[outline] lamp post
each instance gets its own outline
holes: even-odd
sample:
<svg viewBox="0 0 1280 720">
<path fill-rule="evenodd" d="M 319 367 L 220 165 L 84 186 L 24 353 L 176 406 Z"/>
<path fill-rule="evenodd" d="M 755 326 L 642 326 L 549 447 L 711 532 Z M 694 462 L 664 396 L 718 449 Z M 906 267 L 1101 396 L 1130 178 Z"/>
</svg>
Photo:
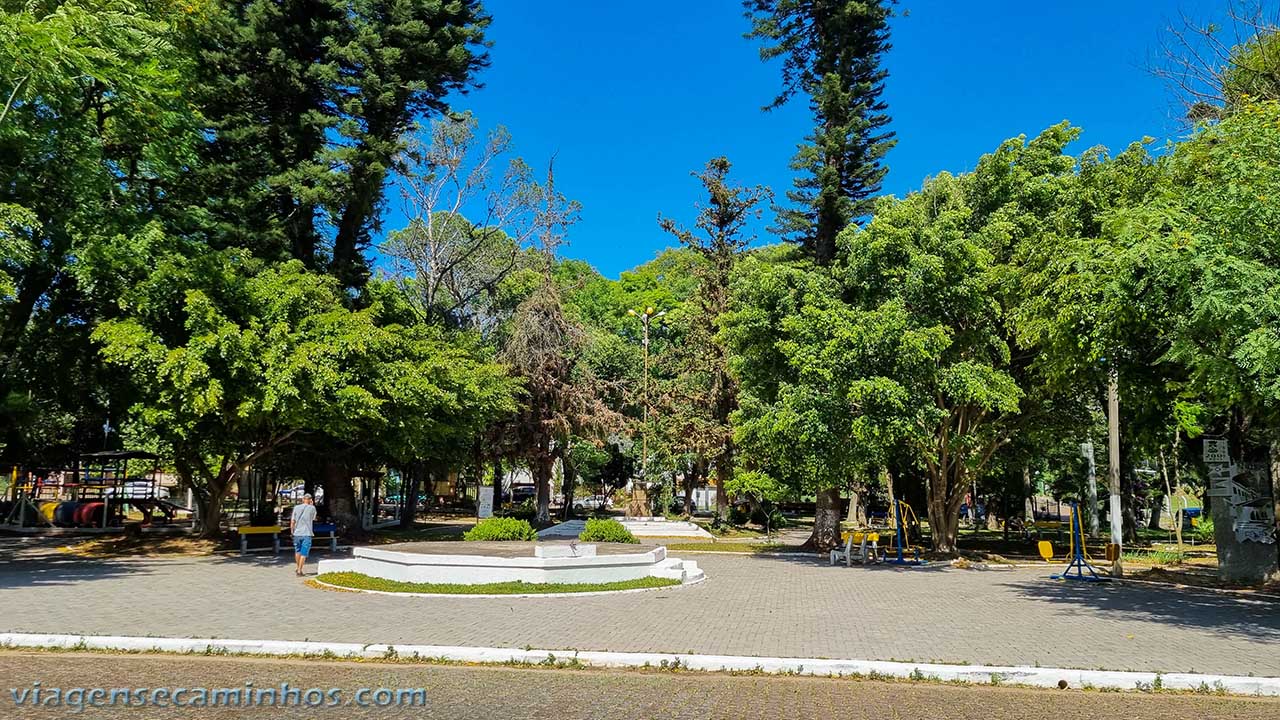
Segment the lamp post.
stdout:
<svg viewBox="0 0 1280 720">
<path fill-rule="evenodd" d="M 649 363 L 650 327 L 653 320 L 665 316 L 666 310 L 658 311 L 652 306 L 646 306 L 643 310 L 629 309 L 628 315 L 638 319 L 642 326 L 643 373 L 642 381 L 643 411 L 641 474 L 642 480 L 647 481 L 647 471 L 648 455 L 647 442 L 649 430 Z M 631 508 L 628 513 L 633 514 L 639 510 L 638 506 L 643 498 L 633 484 Z"/>
</svg>

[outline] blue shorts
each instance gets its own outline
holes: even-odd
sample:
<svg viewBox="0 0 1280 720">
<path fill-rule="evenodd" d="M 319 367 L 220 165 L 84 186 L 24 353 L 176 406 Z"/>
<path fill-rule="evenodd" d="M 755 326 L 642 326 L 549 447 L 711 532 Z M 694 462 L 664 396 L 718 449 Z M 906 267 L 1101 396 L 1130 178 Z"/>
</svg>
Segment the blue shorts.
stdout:
<svg viewBox="0 0 1280 720">
<path fill-rule="evenodd" d="M 313 538 L 310 536 L 298 536 L 293 538 L 293 541 L 295 553 L 304 557 L 308 556 L 311 548 Z"/>
</svg>

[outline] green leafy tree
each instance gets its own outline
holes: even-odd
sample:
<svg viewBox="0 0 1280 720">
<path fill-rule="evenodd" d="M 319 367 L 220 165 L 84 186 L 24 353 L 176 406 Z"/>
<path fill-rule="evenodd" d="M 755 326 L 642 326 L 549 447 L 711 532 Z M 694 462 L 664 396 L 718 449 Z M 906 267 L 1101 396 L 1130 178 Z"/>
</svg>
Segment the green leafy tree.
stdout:
<svg viewBox="0 0 1280 720">
<path fill-rule="evenodd" d="M 16 462 L 61 463 L 88 447 L 102 448 L 101 426 L 110 406 L 126 403 L 114 377 L 99 364 L 88 335 L 98 315 L 114 313 L 119 266 L 129 264 L 169 200 L 170 189 L 192 161 L 199 123 L 187 93 L 192 64 L 179 31 L 192 22 L 177 7 L 109 0 L 79 2 L 0 3 L 0 253 L 0 390 L 4 443 Z"/>
<path fill-rule="evenodd" d="M 232 484 L 253 466 L 307 434 L 321 434 L 378 443 L 392 459 L 409 459 L 431 454 L 476 431 L 494 417 L 511 409 L 511 384 L 499 366 L 487 363 L 465 344 L 450 342 L 433 328 L 382 323 L 378 304 L 355 312 L 344 307 L 344 296 L 334 279 L 308 272 L 296 260 L 278 267 L 250 259 L 241 251 L 202 253 L 187 250 L 160 258 L 154 272 L 125 298 L 125 316 L 101 324 L 94 333 L 106 362 L 126 368 L 140 397 L 131 411 L 132 419 L 171 454 L 178 472 L 199 498 L 204 535 L 218 535 L 222 504 Z M 343 525 L 354 524 L 354 508 L 331 504 L 330 510 Z"/>
</svg>

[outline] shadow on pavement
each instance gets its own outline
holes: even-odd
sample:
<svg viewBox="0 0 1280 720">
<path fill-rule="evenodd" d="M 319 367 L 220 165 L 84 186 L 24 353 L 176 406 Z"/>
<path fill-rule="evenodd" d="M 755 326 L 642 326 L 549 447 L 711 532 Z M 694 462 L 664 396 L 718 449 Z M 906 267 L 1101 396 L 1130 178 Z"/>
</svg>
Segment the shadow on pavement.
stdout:
<svg viewBox="0 0 1280 720">
<path fill-rule="evenodd" d="M 1280 641 L 1280 602 L 1210 592 L 1201 590 L 1119 583 L 1085 583 L 1038 578 L 1037 581 L 1005 584 L 1009 588 L 1025 598 L 1070 608 L 1088 608 L 1133 619 L 1145 619 L 1177 627 L 1191 627 L 1209 629 L 1253 640 Z"/>
</svg>

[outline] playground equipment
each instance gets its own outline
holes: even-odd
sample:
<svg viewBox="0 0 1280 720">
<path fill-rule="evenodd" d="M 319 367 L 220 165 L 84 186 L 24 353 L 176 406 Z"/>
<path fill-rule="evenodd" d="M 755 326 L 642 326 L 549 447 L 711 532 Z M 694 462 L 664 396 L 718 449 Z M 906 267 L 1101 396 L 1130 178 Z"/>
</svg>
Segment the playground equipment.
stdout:
<svg viewBox="0 0 1280 720">
<path fill-rule="evenodd" d="M 187 510 L 167 500 L 167 490 L 161 486 L 158 477 L 158 456 L 143 451 L 107 451 L 82 455 L 77 468 L 69 470 L 29 470 L 20 474 L 16 466 L 11 473 L 12 498 L 0 527 L 28 532 L 58 531 L 67 529 L 108 531 L 121 529 L 129 512 L 141 513 L 143 526 L 153 524 L 158 513 L 166 524 L 174 522 L 178 513 Z"/>
<path fill-rule="evenodd" d="M 1070 560 L 1066 569 L 1061 574 L 1051 575 L 1052 579 L 1074 580 L 1092 582 L 1105 582 L 1108 578 L 1098 575 L 1091 563 L 1086 547 L 1082 519 L 1078 503 L 1074 500 L 1069 502 L 1070 522 L 1070 548 L 1068 554 Z"/>
<path fill-rule="evenodd" d="M 910 529 L 914 527 L 918 532 L 919 520 L 910 505 L 905 500 L 898 500 L 894 505 L 893 524 L 894 534 L 892 548 L 896 549 L 895 558 L 885 561 L 890 564 L 906 566 L 918 566 L 924 564 L 920 556 L 921 547 L 910 545 Z M 904 554 L 904 549 L 909 551 L 913 554 L 913 559 L 905 559 Z"/>
</svg>

